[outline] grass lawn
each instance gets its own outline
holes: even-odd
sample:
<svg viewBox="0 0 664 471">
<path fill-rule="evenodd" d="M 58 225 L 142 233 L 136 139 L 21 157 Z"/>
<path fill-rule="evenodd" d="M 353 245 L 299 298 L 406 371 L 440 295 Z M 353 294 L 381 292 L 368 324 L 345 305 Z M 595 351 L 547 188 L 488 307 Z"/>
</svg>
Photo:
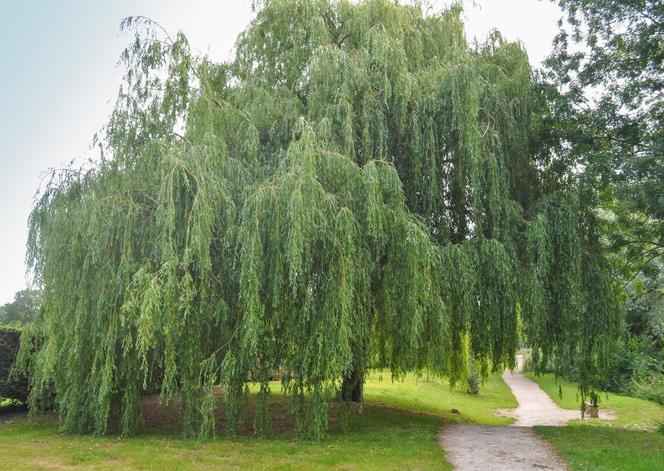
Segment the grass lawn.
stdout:
<svg viewBox="0 0 664 471">
<path fill-rule="evenodd" d="M 169 423 L 168 412 L 158 418 L 156 427 L 149 427 L 139 436 L 128 439 L 109 437 L 75 436 L 59 433 L 54 418 L 18 419 L 0 424 L 0 469 L 24 470 L 61 468 L 70 469 L 220 469 L 385 469 L 442 470 L 451 469 L 437 440 L 437 433 L 445 421 L 506 423 L 506 419 L 492 417 L 493 408 L 515 407 L 516 402 L 505 384 L 496 376 L 487 383 L 478 396 L 470 396 L 460 390 L 451 390 L 446 383 L 439 381 L 423 381 L 409 375 L 403 382 L 392 382 L 389 374 L 373 373 L 365 385 L 365 404 L 361 410 L 351 411 L 346 430 L 333 418 L 331 432 L 319 443 L 295 437 L 290 427 L 270 439 L 248 435 L 232 438 L 222 437 L 206 442 L 181 439 L 178 426 Z M 286 410 L 285 399 L 279 394 L 277 385 L 272 400 L 276 409 Z M 459 414 L 450 413 L 451 408 L 459 409 Z"/>
<path fill-rule="evenodd" d="M 404 381 L 392 381 L 390 373 L 373 372 L 367 379 L 364 393 L 366 402 L 382 404 L 392 407 L 416 411 L 443 417 L 446 422 L 455 422 L 491 424 L 509 424 L 514 422 L 514 418 L 498 417 L 494 415 L 495 409 L 516 408 L 518 404 L 511 391 L 499 375 L 492 375 L 481 388 L 479 394 L 475 395 L 467 394 L 460 386 L 450 390 L 449 385 L 446 381 L 419 379 L 412 375 L 408 375 Z M 459 414 L 450 413 L 451 409 L 457 409 Z"/>
<path fill-rule="evenodd" d="M 616 427 L 593 427 L 585 425 L 573 425 L 565 427 L 535 427 L 536 432 L 552 444 L 558 453 L 574 471 L 599 470 L 655 471 L 664 469 L 664 434 L 652 431 L 634 430 Z"/>
<path fill-rule="evenodd" d="M 611 426 L 618 426 L 630 429 L 652 430 L 664 421 L 664 407 L 650 401 L 609 393 L 608 395 L 602 394 L 600 398 L 600 420 L 593 419 L 584 421 L 574 420 L 570 424 L 585 424 Z M 525 375 L 537 382 L 542 389 L 561 407 L 569 409 L 579 409 L 579 401 L 576 384 L 559 378 L 556 380 L 552 374 L 537 376 L 530 372 Z M 617 417 L 615 420 L 601 420 L 603 408 L 615 413 Z M 562 388 L 563 396 L 559 396 L 559 387 Z"/>
<path fill-rule="evenodd" d="M 146 428 L 139 436 L 128 439 L 69 435 L 58 432 L 55 417 L 0 419 L 0 469 L 24 470 L 41 469 L 218 469 L 385 469 L 444 470 L 451 469 L 437 440 L 437 432 L 445 422 L 470 422 L 490 424 L 507 424 L 513 419 L 493 416 L 493 410 L 516 407 L 517 403 L 506 385 L 498 375 L 491 377 L 476 396 L 466 394 L 461 387 L 450 390 L 447 382 L 407 376 L 403 381 L 393 382 L 388 372 L 372 372 L 365 384 L 365 405 L 351 410 L 344 429 L 336 407 L 331 415 L 331 431 L 319 442 L 298 438 L 292 431 L 292 422 L 284 418 L 288 407 L 276 383 L 272 400 L 275 422 L 275 436 L 267 438 L 257 437 L 249 433 L 231 438 L 222 436 L 206 442 L 182 439 L 176 409 L 163 409 L 153 397 L 146 410 Z M 554 446 L 563 459 L 575 470 L 647 470 L 664 469 L 664 434 L 634 428 L 651 428 L 664 419 L 664 408 L 647 401 L 611 395 L 601 405 L 616 412 L 618 419 L 614 421 L 584 421 L 565 427 L 536 427 L 536 431 Z M 562 380 L 563 398 L 558 397 L 558 386 L 552 376 L 534 378 L 560 406 L 573 409 L 577 407 L 576 385 Z M 610 425 L 603 428 L 587 424 Z"/>
<path fill-rule="evenodd" d="M 612 411 L 618 417 L 614 420 L 574 420 L 568 427 L 535 427 L 536 432 L 552 444 L 560 455 L 573 470 L 640 470 L 647 471 L 664 469 L 664 434 L 652 430 L 660 423 L 664 421 L 664 407 L 653 402 L 609 393 L 600 397 L 600 418 L 603 409 Z M 579 403 L 576 384 L 559 378 L 557 382 L 553 375 L 536 376 L 530 372 L 525 374 L 538 383 L 559 406 L 570 409 L 578 409 Z M 563 396 L 559 396 L 559 388 L 562 388 Z"/>
<path fill-rule="evenodd" d="M 450 469 L 436 440 L 436 432 L 441 426 L 441 420 L 387 409 L 364 407 L 362 416 L 350 418 L 348 432 L 333 431 L 324 440 L 317 442 L 302 440 L 289 435 L 270 438 L 259 438 L 251 436 L 232 438 L 225 437 L 205 442 L 183 439 L 176 435 L 146 434 L 129 439 L 118 439 L 110 437 L 74 436 L 58 433 L 53 419 L 42 418 L 17 420 L 11 423 L 0 424 L 0 469 L 24 470 L 61 468 L 70 469 L 217 469 L 407 469 Z"/>
</svg>

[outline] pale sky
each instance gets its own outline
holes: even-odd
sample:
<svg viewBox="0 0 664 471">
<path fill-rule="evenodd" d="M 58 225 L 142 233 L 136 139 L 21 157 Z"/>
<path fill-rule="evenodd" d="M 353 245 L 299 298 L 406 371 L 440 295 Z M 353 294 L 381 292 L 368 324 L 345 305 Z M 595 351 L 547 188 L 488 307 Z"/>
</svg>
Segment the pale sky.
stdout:
<svg viewBox="0 0 664 471">
<path fill-rule="evenodd" d="M 27 219 L 44 171 L 64 166 L 73 159 L 80 160 L 88 155 L 92 135 L 102 127 L 110 114 L 121 76 L 116 64 L 122 50 L 132 38 L 129 34 L 119 32 L 120 21 L 127 16 L 142 15 L 154 19 L 172 33 L 183 30 L 195 50 L 208 53 L 214 60 L 230 59 L 236 36 L 248 25 L 253 16 L 250 0 L 125 0 L 103 1 L 77 0 L 0 0 L 0 305 L 12 300 L 15 292 L 27 286 L 24 258 L 27 235 Z M 519 40 L 524 44 L 533 66 L 537 67 L 549 52 L 561 13 L 554 4 L 545 0 L 466 0 L 465 15 L 467 38 L 482 40 L 491 29 L 498 29 L 508 40 Z M 432 2 L 438 9 L 451 1 L 439 0 Z"/>
</svg>

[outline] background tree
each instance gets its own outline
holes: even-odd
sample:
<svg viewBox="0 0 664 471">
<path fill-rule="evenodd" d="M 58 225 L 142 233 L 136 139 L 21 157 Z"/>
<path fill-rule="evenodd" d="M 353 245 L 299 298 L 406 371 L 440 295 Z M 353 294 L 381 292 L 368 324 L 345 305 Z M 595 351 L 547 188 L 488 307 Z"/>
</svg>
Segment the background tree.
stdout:
<svg viewBox="0 0 664 471">
<path fill-rule="evenodd" d="M 41 291 L 33 289 L 25 289 L 16 292 L 13 301 L 0 306 L 0 323 L 11 324 L 28 324 L 34 322 L 38 314 L 41 303 Z"/>
<path fill-rule="evenodd" d="M 558 132 L 557 137 L 567 144 L 565 152 L 559 148 L 559 154 L 572 164 L 582 168 L 581 181 L 593 196 L 591 202 L 606 209 L 612 216 L 608 235 L 613 249 L 622 254 L 621 275 L 628 281 L 646 267 L 655 268 L 652 263 L 664 254 L 664 104 L 662 92 L 664 88 L 664 9 L 659 1 L 638 2 L 583 0 L 563 0 L 558 3 L 568 15 L 555 42 L 555 50 L 547 62 L 547 77 L 551 84 L 557 85 L 553 128 Z"/>
<path fill-rule="evenodd" d="M 205 437 L 214 432 L 215 384 L 223 386 L 227 432 L 238 430 L 249 381 L 260 383 L 254 427 L 259 433 L 269 430 L 270 373 L 283 369 L 281 387 L 290 395 L 298 429 L 316 437 L 327 428 L 329 402 L 336 396 L 360 400 L 362 380 L 369 367 L 388 367 L 396 378 L 410 371 L 429 370 L 454 382 L 467 379 L 470 359 L 483 376 L 513 365 L 521 321 L 539 358 L 560 365 L 583 357 L 581 397 L 598 385 L 597 369 L 618 329 L 614 298 L 594 225 L 571 184 L 542 170 L 538 120 L 542 113 L 525 51 L 495 34 L 476 49 L 466 43 L 458 6 L 435 14 L 387 1 L 276 0 L 259 2 L 256 18 L 238 40 L 235 60 L 220 64 L 192 55 L 184 35 L 171 36 L 146 18 L 128 18 L 122 26 L 137 29 L 135 41 L 122 55 L 127 71 L 112 118 L 97 142 L 103 158 L 88 168 L 55 173 L 31 213 L 28 260 L 44 290 L 43 316 L 23 338 L 20 364 L 31 371 L 31 404 L 35 408 L 55 391 L 63 427 L 67 431 L 105 433 L 112 409 L 120 409 L 122 434 L 134 433 L 140 421 L 141 395 L 158 390 L 166 400 L 180 396 L 186 433 Z"/>
<path fill-rule="evenodd" d="M 613 275 L 623 288 L 625 324 L 619 349 L 606 376 L 604 387 L 625 393 L 633 393 L 661 401 L 664 396 L 664 358 L 661 341 L 662 257 L 664 253 L 664 104 L 662 92 L 664 85 L 664 8 L 659 1 L 636 1 L 560 0 L 559 4 L 567 14 L 554 44 L 555 48 L 546 65 L 544 90 L 549 106 L 544 118 L 547 139 L 555 143 L 550 166 L 559 174 L 569 173 L 573 181 L 578 182 L 585 207 L 594 208 L 596 225 L 605 249 L 610 255 Z"/>
</svg>

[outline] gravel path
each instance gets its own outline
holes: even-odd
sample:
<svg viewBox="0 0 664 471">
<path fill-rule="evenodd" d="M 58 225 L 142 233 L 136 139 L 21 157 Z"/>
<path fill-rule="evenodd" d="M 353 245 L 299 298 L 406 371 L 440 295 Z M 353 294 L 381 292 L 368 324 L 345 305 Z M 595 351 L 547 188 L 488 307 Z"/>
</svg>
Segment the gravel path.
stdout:
<svg viewBox="0 0 664 471">
<path fill-rule="evenodd" d="M 517 426 L 531 427 L 536 425 L 557 426 L 564 426 L 570 419 L 581 418 L 581 414 L 579 410 L 570 410 L 559 407 L 539 386 L 539 385 L 519 372 L 515 373 L 511 373 L 506 371 L 503 375 L 503 379 L 511 389 L 519 404 L 516 409 L 498 411 L 501 415 L 514 417 L 517 421 L 512 425 Z"/>
<path fill-rule="evenodd" d="M 533 381 L 519 373 L 524 359 L 517 357 L 518 362 L 517 373 L 504 372 L 503 378 L 512 391 L 519 404 L 518 408 L 498 411 L 499 415 L 515 417 L 516 421 L 512 426 L 454 425 L 446 425 L 439 434 L 439 440 L 445 450 L 448 461 L 460 470 L 502 471 L 539 470 L 567 470 L 566 466 L 549 444 L 540 438 L 531 428 L 536 425 L 563 426 L 572 418 L 580 418 L 580 411 L 562 409 Z"/>
<path fill-rule="evenodd" d="M 531 427 L 518 427 L 471 425 L 446 425 L 440 433 L 439 438 L 444 449 L 448 460 L 458 470 L 504 471 L 541 470 L 567 470 L 565 464 L 555 453 L 551 446 L 536 435 Z"/>
</svg>

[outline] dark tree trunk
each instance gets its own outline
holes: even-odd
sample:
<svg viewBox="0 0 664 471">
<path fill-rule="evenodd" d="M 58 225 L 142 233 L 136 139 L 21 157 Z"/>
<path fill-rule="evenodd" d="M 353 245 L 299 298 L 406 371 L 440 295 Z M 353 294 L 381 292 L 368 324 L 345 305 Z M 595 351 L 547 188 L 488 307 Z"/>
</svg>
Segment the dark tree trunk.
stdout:
<svg viewBox="0 0 664 471">
<path fill-rule="evenodd" d="M 348 401 L 356 402 L 358 403 L 363 401 L 363 388 L 364 374 L 355 369 L 353 369 L 348 375 L 343 378 L 341 394 L 343 400 Z"/>
</svg>

